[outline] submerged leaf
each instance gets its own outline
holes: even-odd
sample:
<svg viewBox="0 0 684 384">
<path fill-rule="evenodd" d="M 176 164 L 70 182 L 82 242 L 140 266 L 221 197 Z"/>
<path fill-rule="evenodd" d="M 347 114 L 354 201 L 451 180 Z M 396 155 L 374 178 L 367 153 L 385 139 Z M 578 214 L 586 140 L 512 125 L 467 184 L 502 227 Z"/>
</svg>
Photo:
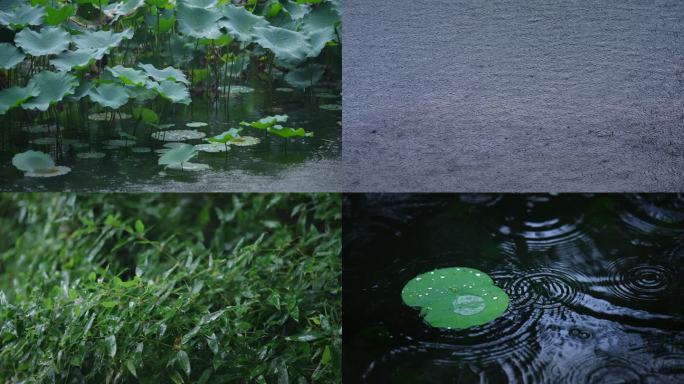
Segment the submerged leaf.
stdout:
<svg viewBox="0 0 684 384">
<path fill-rule="evenodd" d="M 409 281 L 404 287 L 401 294 L 404 303 L 412 307 L 421 307 L 421 314 L 426 322 L 435 327 L 461 329 L 487 323 L 502 315 L 508 307 L 509 296 L 500 288 L 496 286 L 491 278 L 483 272 L 476 269 L 461 267 L 439 269 L 424 273 Z"/>
</svg>

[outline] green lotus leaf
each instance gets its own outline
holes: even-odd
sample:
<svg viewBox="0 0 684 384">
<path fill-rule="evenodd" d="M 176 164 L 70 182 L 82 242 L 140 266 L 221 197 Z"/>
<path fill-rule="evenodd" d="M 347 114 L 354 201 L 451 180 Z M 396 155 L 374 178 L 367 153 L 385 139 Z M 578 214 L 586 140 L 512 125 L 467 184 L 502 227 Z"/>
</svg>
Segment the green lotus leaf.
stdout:
<svg viewBox="0 0 684 384">
<path fill-rule="evenodd" d="M 226 152 L 230 150 L 230 146 L 229 146 L 225 143 L 211 142 L 213 143 L 195 145 L 194 148 L 198 151 L 200 151 L 210 153 Z"/>
<path fill-rule="evenodd" d="M 77 157 L 81 159 L 100 159 L 106 157 L 105 153 L 101 152 L 81 152 L 76 154 Z"/>
<path fill-rule="evenodd" d="M 85 68 L 93 60 L 99 60 L 104 53 L 102 50 L 92 49 L 80 49 L 75 51 L 67 51 L 63 52 L 49 62 L 50 64 L 60 71 L 69 71 L 73 68 L 80 69 Z"/>
<path fill-rule="evenodd" d="M 262 141 L 258 138 L 249 136 L 240 136 L 240 137 L 232 139 L 230 142 L 231 145 L 238 146 L 250 146 L 259 144 Z"/>
<path fill-rule="evenodd" d="M 226 28 L 229 34 L 239 40 L 247 43 L 255 41 L 255 36 L 254 30 L 255 27 L 265 27 L 269 25 L 268 21 L 264 17 L 255 15 L 250 12 L 244 7 L 239 7 L 232 5 L 226 5 L 220 9 L 226 20 L 221 20 L 221 25 Z"/>
<path fill-rule="evenodd" d="M 141 107 L 133 108 L 133 117 L 137 120 L 142 121 L 146 123 L 159 123 L 159 117 L 153 110 L 146 108 Z"/>
<path fill-rule="evenodd" d="M 142 68 L 148 75 L 158 81 L 171 80 L 185 84 L 189 84 L 187 78 L 184 73 L 180 70 L 169 66 L 163 69 L 156 69 L 153 65 L 149 64 L 139 64 L 138 67 Z"/>
<path fill-rule="evenodd" d="M 44 27 L 39 33 L 30 29 L 24 29 L 15 35 L 15 44 L 20 47 L 27 53 L 33 56 L 39 56 L 57 54 L 65 50 L 69 47 L 71 35 L 66 31 L 59 27 Z"/>
<path fill-rule="evenodd" d="M 208 123 L 204 122 L 190 122 L 185 124 L 187 125 L 185 126 L 192 128 L 199 128 L 208 126 Z"/>
<path fill-rule="evenodd" d="M 82 49 L 92 49 L 101 50 L 101 52 L 107 52 L 111 49 L 119 46 L 124 39 L 131 39 L 134 33 L 132 29 L 128 28 L 118 33 L 111 30 L 105 31 L 87 31 L 80 35 L 73 36 L 73 40 L 77 48 Z"/>
<path fill-rule="evenodd" d="M 24 4 L 9 11 L 0 11 L 0 25 L 4 25 L 10 27 L 10 29 L 19 29 L 27 25 L 38 25 L 42 24 L 45 11 L 43 7 L 33 7 L 27 4 Z"/>
<path fill-rule="evenodd" d="M 103 7 L 102 11 L 106 17 L 110 19 L 110 23 L 116 22 L 120 17 L 124 17 L 129 16 L 135 13 L 138 9 L 144 5 L 144 0 L 127 0 L 129 1 L 113 3 Z"/>
<path fill-rule="evenodd" d="M 207 9 L 214 8 L 218 2 L 218 0 L 182 0 L 181 3 L 188 6 Z"/>
<path fill-rule="evenodd" d="M 267 27 L 255 27 L 254 31 L 256 35 L 255 41 L 262 47 L 270 50 L 282 61 L 294 63 L 299 62 L 305 59 L 311 50 L 311 46 L 306 35 L 302 33 L 278 27 L 269 26 Z"/>
<path fill-rule="evenodd" d="M 197 155 L 197 150 L 195 150 L 194 146 L 187 144 L 182 144 L 166 152 L 159 158 L 158 163 L 159 165 L 163 165 L 180 164 L 187 163 L 191 159 Z"/>
<path fill-rule="evenodd" d="M 273 116 L 268 116 L 253 122 L 241 122 L 240 125 L 247 126 L 259 129 L 266 129 L 278 123 L 282 123 L 287 122 L 289 115 L 275 115 Z"/>
<path fill-rule="evenodd" d="M 38 151 L 29 150 L 25 152 L 14 155 L 12 159 L 12 165 L 24 172 L 33 172 L 42 169 L 48 169 L 56 166 L 53 160 L 48 154 Z"/>
<path fill-rule="evenodd" d="M 336 40 L 336 35 L 334 30 L 329 29 L 321 29 L 308 33 L 309 40 L 311 45 L 311 49 L 307 56 L 310 57 L 317 57 L 329 42 Z"/>
<path fill-rule="evenodd" d="M 0 90 L 0 115 L 4 114 L 11 109 L 19 106 L 30 98 L 38 95 L 40 91 L 34 83 L 30 83 L 25 87 L 13 87 L 2 90 Z"/>
<path fill-rule="evenodd" d="M 411 280 L 404 286 L 401 296 L 406 305 L 421 309 L 421 314 L 426 322 L 434 327 L 452 329 L 462 329 L 487 323 L 501 316 L 507 309 L 509 300 L 508 295 L 500 288 L 496 286 L 491 278 L 483 272 L 476 269 L 461 267 L 452 267 L 433 270 L 419 275 Z"/>
<path fill-rule="evenodd" d="M 148 76 L 145 72 L 131 68 L 120 66 L 122 65 L 118 65 L 114 67 L 106 67 L 106 69 L 111 75 L 120 80 L 127 85 L 131 85 L 142 86 L 146 84 L 148 80 Z"/>
<path fill-rule="evenodd" d="M 8 43 L 0 43 L 0 68 L 5 69 L 10 69 L 14 67 L 21 62 L 22 62 L 25 56 L 22 52 L 13 45 Z"/>
<path fill-rule="evenodd" d="M 157 140 L 177 142 L 189 140 L 195 140 L 205 138 L 206 134 L 197 130 L 167 130 L 165 131 L 160 131 L 152 133 L 151 137 Z"/>
<path fill-rule="evenodd" d="M 297 128 L 285 127 L 277 124 L 267 128 L 267 132 L 271 133 L 284 138 L 297 137 L 312 137 L 314 136 L 313 132 L 307 132 L 302 128 Z"/>
<path fill-rule="evenodd" d="M 329 2 L 315 8 L 303 18 L 300 30 L 309 33 L 318 30 L 326 29 L 334 31 L 335 27 L 341 20 L 339 12 Z"/>
<path fill-rule="evenodd" d="M 207 9 L 189 6 L 181 3 L 177 10 L 176 15 L 180 31 L 185 34 L 197 38 L 201 38 L 216 39 L 222 35 L 218 22 L 222 15 L 215 9 Z"/>
<path fill-rule="evenodd" d="M 292 86 L 296 88 L 303 89 L 307 88 L 317 83 L 322 78 L 325 68 L 323 65 L 317 64 L 309 64 L 309 65 L 291 70 L 285 75 L 285 81 Z"/>
<path fill-rule="evenodd" d="M 47 110 L 50 105 L 60 101 L 66 96 L 74 93 L 79 83 L 76 77 L 66 72 L 60 72 L 42 71 L 34 76 L 29 82 L 38 88 L 39 94 L 34 98 L 22 104 L 22 108 L 30 110 L 36 109 L 42 111 Z"/>
<path fill-rule="evenodd" d="M 69 101 L 77 101 L 88 95 L 89 92 L 92 88 L 94 86 L 92 82 L 88 81 L 82 81 L 75 90 L 73 94 L 66 97 Z"/>
<path fill-rule="evenodd" d="M 213 143 L 219 143 L 224 144 L 229 142 L 235 139 L 240 138 L 240 133 L 242 129 L 231 128 L 231 129 L 213 137 L 206 140 Z"/>
<path fill-rule="evenodd" d="M 130 96 L 124 86 L 117 84 L 103 84 L 93 88 L 89 91 L 88 95 L 93 102 L 95 102 L 104 107 L 108 107 L 113 109 L 117 109 L 127 103 Z"/>
<path fill-rule="evenodd" d="M 49 25 L 55 26 L 60 24 L 67 20 L 74 15 L 76 10 L 73 5 L 66 5 L 57 8 L 49 7 L 49 5 L 46 9 L 45 23 Z"/>
<path fill-rule="evenodd" d="M 311 8 L 305 4 L 298 4 L 294 2 L 287 2 L 284 6 L 286 11 L 290 16 L 294 20 L 298 20 L 302 18 L 310 12 Z"/>
<path fill-rule="evenodd" d="M 168 99 L 175 103 L 190 104 L 191 100 L 187 87 L 182 84 L 171 81 L 162 81 L 154 86 L 159 94 L 163 97 Z"/>
</svg>

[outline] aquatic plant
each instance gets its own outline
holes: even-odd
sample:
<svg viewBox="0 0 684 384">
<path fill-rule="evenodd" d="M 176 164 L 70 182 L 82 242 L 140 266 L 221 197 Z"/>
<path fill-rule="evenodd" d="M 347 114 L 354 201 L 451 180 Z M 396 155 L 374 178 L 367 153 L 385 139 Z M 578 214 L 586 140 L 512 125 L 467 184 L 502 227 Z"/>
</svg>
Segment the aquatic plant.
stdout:
<svg viewBox="0 0 684 384">
<path fill-rule="evenodd" d="M 509 300 L 508 295 L 500 288 L 495 285 L 493 280 L 483 272 L 476 269 L 463 267 L 451 267 L 438 269 L 421 274 L 409 281 L 404 287 L 401 294 L 402 299 L 406 305 L 421 309 L 421 315 L 428 324 L 435 327 L 453 329 L 460 329 L 485 324 L 502 315 L 507 309 Z"/>
<path fill-rule="evenodd" d="M 38 151 L 29 150 L 25 152 L 14 155 L 12 159 L 12 164 L 18 169 L 24 172 L 26 177 L 50 177 L 63 175 L 70 172 L 70 168 L 63 166 L 56 166 L 53 159 L 48 154 Z"/>
</svg>

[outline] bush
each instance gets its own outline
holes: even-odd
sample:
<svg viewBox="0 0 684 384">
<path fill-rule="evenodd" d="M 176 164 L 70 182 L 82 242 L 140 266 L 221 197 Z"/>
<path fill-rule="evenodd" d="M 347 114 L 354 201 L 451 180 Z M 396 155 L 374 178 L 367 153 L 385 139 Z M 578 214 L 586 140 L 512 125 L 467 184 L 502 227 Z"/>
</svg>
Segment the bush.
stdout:
<svg viewBox="0 0 684 384">
<path fill-rule="evenodd" d="M 0 382 L 191 383 L 295 382 L 300 383 L 341 381 L 340 195 L 270 194 L 228 195 L 148 195 L 0 194 L 0 359 Z"/>
</svg>

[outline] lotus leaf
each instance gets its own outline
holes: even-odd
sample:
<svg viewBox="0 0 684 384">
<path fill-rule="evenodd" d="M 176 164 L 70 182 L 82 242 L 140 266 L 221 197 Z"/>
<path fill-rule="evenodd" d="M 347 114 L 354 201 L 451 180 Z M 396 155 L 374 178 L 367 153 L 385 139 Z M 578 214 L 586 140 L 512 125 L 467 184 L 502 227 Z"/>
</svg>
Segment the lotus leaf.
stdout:
<svg viewBox="0 0 684 384">
<path fill-rule="evenodd" d="M 208 164 L 186 162 L 182 163 L 174 163 L 167 166 L 168 169 L 171 169 L 187 171 L 198 171 L 205 170 L 210 168 Z"/>
<path fill-rule="evenodd" d="M 9 12 L 4 11 L 0 11 L 0 25 L 8 26 L 12 29 L 18 29 L 28 25 L 39 25 L 43 22 L 43 18 L 45 13 L 43 7 L 33 7 L 27 4 L 23 4 Z"/>
<path fill-rule="evenodd" d="M 111 23 L 116 22 L 120 17 L 132 15 L 134 13 L 141 7 L 145 4 L 144 0 L 130 0 L 123 2 L 119 2 L 107 5 L 102 10 L 105 16 L 109 18 Z"/>
<path fill-rule="evenodd" d="M 142 86 L 147 83 L 148 77 L 146 73 L 142 71 L 118 65 L 114 67 L 106 67 L 106 70 L 113 76 L 117 78 L 127 85 L 131 85 Z"/>
<path fill-rule="evenodd" d="M 294 2 L 288 2 L 283 6 L 287 12 L 293 20 L 298 20 L 302 18 L 309 13 L 311 9 L 308 5 L 304 4 L 298 4 Z"/>
<path fill-rule="evenodd" d="M 336 39 L 336 35 L 334 30 L 328 29 L 321 29 L 310 32 L 307 34 L 309 41 L 311 45 L 311 49 L 307 55 L 307 57 L 317 57 L 328 43 Z"/>
<path fill-rule="evenodd" d="M 30 140 L 29 142 L 34 145 L 41 145 L 45 146 L 52 145 L 56 145 L 58 140 L 54 137 L 40 137 L 42 138 L 38 138 Z"/>
<path fill-rule="evenodd" d="M 146 108 L 141 107 L 133 108 L 133 117 L 137 120 L 142 121 L 146 123 L 159 123 L 159 117 L 153 110 Z"/>
<path fill-rule="evenodd" d="M 55 26 L 60 24 L 67 20 L 75 14 L 75 7 L 72 5 L 66 5 L 57 8 L 47 7 L 46 10 L 45 23 L 49 25 Z"/>
<path fill-rule="evenodd" d="M 240 138 L 240 132 L 243 130 L 241 129 L 232 128 L 222 133 L 211 138 L 207 139 L 207 141 L 215 143 L 225 143 L 229 142 L 234 139 Z"/>
<path fill-rule="evenodd" d="M 26 87 L 13 87 L 6 89 L 0 91 L 0 115 L 5 113 L 11 109 L 17 107 L 32 97 L 37 96 L 40 92 L 37 86 L 30 82 Z"/>
<path fill-rule="evenodd" d="M 190 104 L 191 101 L 189 93 L 187 89 L 183 84 L 170 81 L 162 81 L 156 85 L 155 84 L 155 88 L 159 94 L 163 97 L 168 99 L 175 103 Z"/>
<path fill-rule="evenodd" d="M 221 14 L 215 9 L 207 9 L 189 6 L 182 2 L 177 9 L 177 18 L 180 31 L 185 34 L 197 38 L 202 38 L 215 39 L 221 36 L 221 32 L 219 28 L 218 20 L 221 18 Z"/>
<path fill-rule="evenodd" d="M 307 132 L 302 128 L 298 128 L 284 127 L 280 125 L 274 125 L 267 128 L 267 132 L 271 133 L 284 138 L 297 137 L 313 137 L 313 132 Z"/>
<path fill-rule="evenodd" d="M 258 138 L 249 136 L 240 136 L 239 138 L 235 138 L 230 141 L 231 146 L 232 145 L 239 146 L 250 146 L 255 145 L 260 143 L 262 141 Z"/>
<path fill-rule="evenodd" d="M 26 172 L 24 175 L 27 177 L 52 177 L 64 175 L 70 172 L 71 168 L 64 166 L 54 166 L 54 167 L 35 170 L 36 171 Z"/>
<path fill-rule="evenodd" d="M 256 38 L 255 41 L 262 47 L 270 50 L 280 59 L 286 62 L 295 63 L 302 61 L 306 58 L 312 48 L 308 40 L 307 36 L 299 32 L 272 26 L 266 27 L 255 27 Z"/>
<path fill-rule="evenodd" d="M 207 126 L 209 125 L 205 122 L 189 122 L 191 123 L 186 123 L 186 126 L 192 128 L 198 128 Z"/>
<path fill-rule="evenodd" d="M 33 56 L 39 56 L 57 54 L 65 50 L 69 47 L 71 35 L 66 31 L 59 27 L 46 27 L 37 32 L 27 28 L 22 30 L 15 35 L 15 44 L 20 47 L 27 53 Z"/>
<path fill-rule="evenodd" d="M 116 84 L 103 84 L 91 89 L 88 94 L 91 100 L 104 107 L 108 107 L 116 110 L 128 102 L 129 96 L 128 92 L 122 85 Z"/>
<path fill-rule="evenodd" d="M 24 127 L 23 126 L 22 131 L 30 133 L 46 133 L 50 132 L 50 127 L 46 124 L 41 124 L 43 125 L 39 125 Z"/>
<path fill-rule="evenodd" d="M 207 9 L 213 8 L 217 5 L 218 1 L 219 0 L 182 0 L 181 3 L 188 6 Z"/>
<path fill-rule="evenodd" d="M 194 146 L 196 150 L 211 153 L 226 152 L 230 150 L 230 148 L 227 144 L 220 143 L 214 142 L 216 143 L 200 144 Z"/>
<path fill-rule="evenodd" d="M 275 115 L 273 116 L 268 116 L 253 122 L 249 123 L 244 121 L 239 124 L 242 126 L 247 126 L 259 129 L 265 129 L 274 125 L 277 123 L 284 123 L 289 119 L 289 115 Z"/>
<path fill-rule="evenodd" d="M 508 295 L 500 288 L 495 285 L 492 279 L 483 272 L 476 269 L 460 267 L 438 269 L 418 275 L 407 283 L 402 290 L 402 299 L 407 306 L 421 308 L 421 314 L 426 322 L 435 327 L 451 329 L 462 329 L 487 323 L 502 315 L 507 309 L 509 300 Z"/>
<path fill-rule="evenodd" d="M 32 110 L 37 109 L 41 111 L 46 111 L 51 104 L 61 101 L 67 95 L 73 94 L 78 85 L 78 81 L 76 77 L 65 72 L 60 72 L 42 71 L 34 76 L 28 83 L 33 84 L 39 90 L 39 94 L 34 98 L 22 104 L 22 108 Z"/>
<path fill-rule="evenodd" d="M 195 130 L 169 130 L 167 131 L 163 131 L 155 132 L 151 135 L 154 139 L 158 140 L 167 141 L 171 141 L 175 142 L 178 141 L 195 140 L 204 138 L 206 135 L 205 133 Z"/>
<path fill-rule="evenodd" d="M 231 95 L 238 95 L 243 94 L 250 93 L 254 91 L 254 88 L 246 86 L 238 85 L 234 85 L 230 87 L 230 92 Z M 219 87 L 220 92 L 228 92 L 229 88 L 229 87 L 225 86 L 226 87 Z"/>
<path fill-rule="evenodd" d="M 170 80 L 186 84 L 190 84 L 184 73 L 180 70 L 169 66 L 163 69 L 156 69 L 153 65 L 149 64 L 139 64 L 138 66 L 144 70 L 149 76 L 158 81 Z"/>
<path fill-rule="evenodd" d="M 136 141 L 135 140 L 127 139 L 111 139 L 113 140 L 108 140 L 103 143 L 107 146 L 107 149 L 115 149 L 123 147 L 131 147 L 136 145 Z"/>
<path fill-rule="evenodd" d="M 307 88 L 318 82 L 322 78 L 324 71 L 324 66 L 317 64 L 309 64 L 309 65 L 291 70 L 286 74 L 285 79 L 289 84 L 296 88 L 303 89 Z"/>
<path fill-rule="evenodd" d="M 29 150 L 25 152 L 14 155 L 12 161 L 12 165 L 24 172 L 32 172 L 41 169 L 47 169 L 55 166 L 53 159 L 48 154 L 38 151 Z"/>
<path fill-rule="evenodd" d="M 81 49 L 74 51 L 67 51 L 63 52 L 49 62 L 60 71 L 70 71 L 73 67 L 78 69 L 86 67 L 93 59 L 99 60 L 104 53 L 102 50 L 92 49 Z"/>
<path fill-rule="evenodd" d="M 160 165 L 165 165 L 180 164 L 187 163 L 191 159 L 196 156 L 198 152 L 195 150 L 194 146 L 186 144 L 182 144 L 177 147 L 173 148 L 166 152 L 159 158 L 158 163 Z"/>
<path fill-rule="evenodd" d="M 11 44 L 7 43 L 0 43 L 0 68 L 5 69 L 11 69 L 24 60 L 25 56 L 22 52 Z"/>
<path fill-rule="evenodd" d="M 73 36 L 73 40 L 77 48 L 82 49 L 95 49 L 105 53 L 109 51 L 112 48 L 118 47 L 121 43 L 123 39 L 131 39 L 134 33 L 132 29 L 129 28 L 117 33 L 111 30 L 105 31 L 87 31 L 80 35 Z"/>
<path fill-rule="evenodd" d="M 300 29 L 305 32 L 310 33 L 315 31 L 327 29 L 334 33 L 334 30 L 337 24 L 341 21 L 339 12 L 329 3 L 327 3 L 317 7 L 304 16 Z"/>
<path fill-rule="evenodd" d="M 151 148 L 147 147 L 134 147 L 130 149 L 130 150 L 135 153 L 149 153 L 152 151 Z"/>
<path fill-rule="evenodd" d="M 268 21 L 265 20 L 264 17 L 255 15 L 250 12 L 244 7 L 240 7 L 232 5 L 227 5 L 221 8 L 221 10 L 226 19 L 221 21 L 221 25 L 226 28 L 229 34 L 239 40 L 246 43 L 253 42 L 256 37 L 254 31 L 254 27 L 265 27 L 269 25 Z"/>
<path fill-rule="evenodd" d="M 100 159 L 106 157 L 105 153 L 99 152 L 80 152 L 82 153 L 77 153 L 76 156 L 81 159 Z"/>
</svg>

